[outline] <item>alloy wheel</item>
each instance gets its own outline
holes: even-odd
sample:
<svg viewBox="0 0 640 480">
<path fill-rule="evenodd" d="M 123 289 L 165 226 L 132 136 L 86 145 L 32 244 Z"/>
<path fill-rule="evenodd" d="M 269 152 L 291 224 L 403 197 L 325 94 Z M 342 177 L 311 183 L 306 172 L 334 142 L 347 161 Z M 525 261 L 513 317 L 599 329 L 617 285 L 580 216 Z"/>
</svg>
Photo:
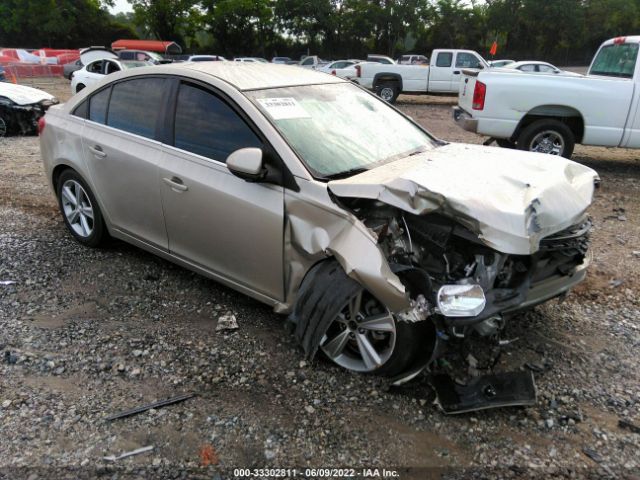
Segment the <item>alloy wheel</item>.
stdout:
<svg viewBox="0 0 640 480">
<path fill-rule="evenodd" d="M 348 301 L 329 328 L 322 340 L 320 347 L 326 356 L 338 365 L 349 370 L 361 372 L 371 372 L 380 368 L 389 360 L 394 351 L 396 340 L 396 327 L 394 318 L 390 311 L 366 291 L 361 290 Z"/>
<path fill-rule="evenodd" d="M 565 144 L 563 137 L 558 132 L 551 130 L 546 130 L 535 135 L 530 144 L 529 150 L 533 152 L 544 153 L 559 156 L 564 152 Z"/>
<path fill-rule="evenodd" d="M 90 200 L 84 188 L 76 180 L 68 180 L 62 185 L 61 196 L 61 201 L 65 217 L 73 231 L 79 236 L 85 238 L 91 236 L 94 228 L 94 211 Z"/>
</svg>

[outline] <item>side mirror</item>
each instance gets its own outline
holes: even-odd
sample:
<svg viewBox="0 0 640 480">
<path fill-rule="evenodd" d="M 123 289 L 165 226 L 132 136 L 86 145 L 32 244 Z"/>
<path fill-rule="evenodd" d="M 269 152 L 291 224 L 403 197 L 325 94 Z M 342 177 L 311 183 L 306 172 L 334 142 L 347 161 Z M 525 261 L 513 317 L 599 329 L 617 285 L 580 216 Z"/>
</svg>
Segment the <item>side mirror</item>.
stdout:
<svg viewBox="0 0 640 480">
<path fill-rule="evenodd" d="M 226 163 L 227 167 L 231 173 L 238 177 L 248 181 L 259 181 L 263 179 L 266 173 L 263 164 L 263 153 L 261 149 L 257 148 L 242 148 L 231 153 L 227 158 Z"/>
</svg>

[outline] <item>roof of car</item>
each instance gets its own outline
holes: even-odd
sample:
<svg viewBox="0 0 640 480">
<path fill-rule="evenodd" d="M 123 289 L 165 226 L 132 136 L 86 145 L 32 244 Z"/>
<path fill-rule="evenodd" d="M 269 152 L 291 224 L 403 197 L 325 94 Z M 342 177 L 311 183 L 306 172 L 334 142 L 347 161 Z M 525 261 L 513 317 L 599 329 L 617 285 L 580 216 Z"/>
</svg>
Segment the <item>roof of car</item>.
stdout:
<svg viewBox="0 0 640 480">
<path fill-rule="evenodd" d="M 261 63 L 249 63 L 226 61 L 224 62 L 177 63 L 162 66 L 168 69 L 182 71 L 186 74 L 190 71 L 195 71 L 211 75 L 232 85 L 239 90 L 250 90 L 281 87 L 316 84 L 337 83 L 346 82 L 342 79 L 295 66 L 291 66 Z"/>
</svg>

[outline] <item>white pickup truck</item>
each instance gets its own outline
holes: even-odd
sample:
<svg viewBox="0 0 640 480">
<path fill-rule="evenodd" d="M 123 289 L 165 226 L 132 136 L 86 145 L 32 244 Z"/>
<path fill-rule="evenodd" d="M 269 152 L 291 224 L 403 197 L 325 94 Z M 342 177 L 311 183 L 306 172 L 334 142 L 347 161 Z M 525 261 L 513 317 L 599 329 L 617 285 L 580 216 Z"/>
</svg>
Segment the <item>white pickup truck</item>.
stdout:
<svg viewBox="0 0 640 480">
<path fill-rule="evenodd" d="M 365 63 L 355 66 L 356 76 L 350 79 L 364 87 L 373 91 L 383 99 L 391 103 L 395 102 L 400 93 L 414 94 L 455 93 L 459 92 L 459 84 L 463 68 L 488 69 L 489 65 L 477 52 L 469 50 L 443 49 L 437 49 L 432 52 L 430 66 Z"/>
<path fill-rule="evenodd" d="M 464 71 L 457 107 L 453 111 L 454 121 L 464 129 L 496 139 L 500 146 L 564 156 L 570 159 L 575 144 L 633 148 L 640 148 L 640 67 L 637 63 L 640 36 L 616 37 L 603 43 L 597 52 L 586 76 L 566 76 L 550 74 L 510 72 L 505 69 L 493 69 L 485 71 Z"/>
</svg>

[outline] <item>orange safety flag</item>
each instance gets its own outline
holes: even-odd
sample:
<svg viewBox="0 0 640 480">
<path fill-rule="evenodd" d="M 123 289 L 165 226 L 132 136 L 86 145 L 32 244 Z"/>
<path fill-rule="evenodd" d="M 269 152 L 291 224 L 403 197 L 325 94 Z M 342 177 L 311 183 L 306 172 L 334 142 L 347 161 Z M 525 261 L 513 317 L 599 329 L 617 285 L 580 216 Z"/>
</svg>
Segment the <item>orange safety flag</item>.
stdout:
<svg viewBox="0 0 640 480">
<path fill-rule="evenodd" d="M 493 56 L 495 56 L 496 55 L 498 46 L 497 41 L 494 41 L 490 49 L 489 53 Z"/>
</svg>

